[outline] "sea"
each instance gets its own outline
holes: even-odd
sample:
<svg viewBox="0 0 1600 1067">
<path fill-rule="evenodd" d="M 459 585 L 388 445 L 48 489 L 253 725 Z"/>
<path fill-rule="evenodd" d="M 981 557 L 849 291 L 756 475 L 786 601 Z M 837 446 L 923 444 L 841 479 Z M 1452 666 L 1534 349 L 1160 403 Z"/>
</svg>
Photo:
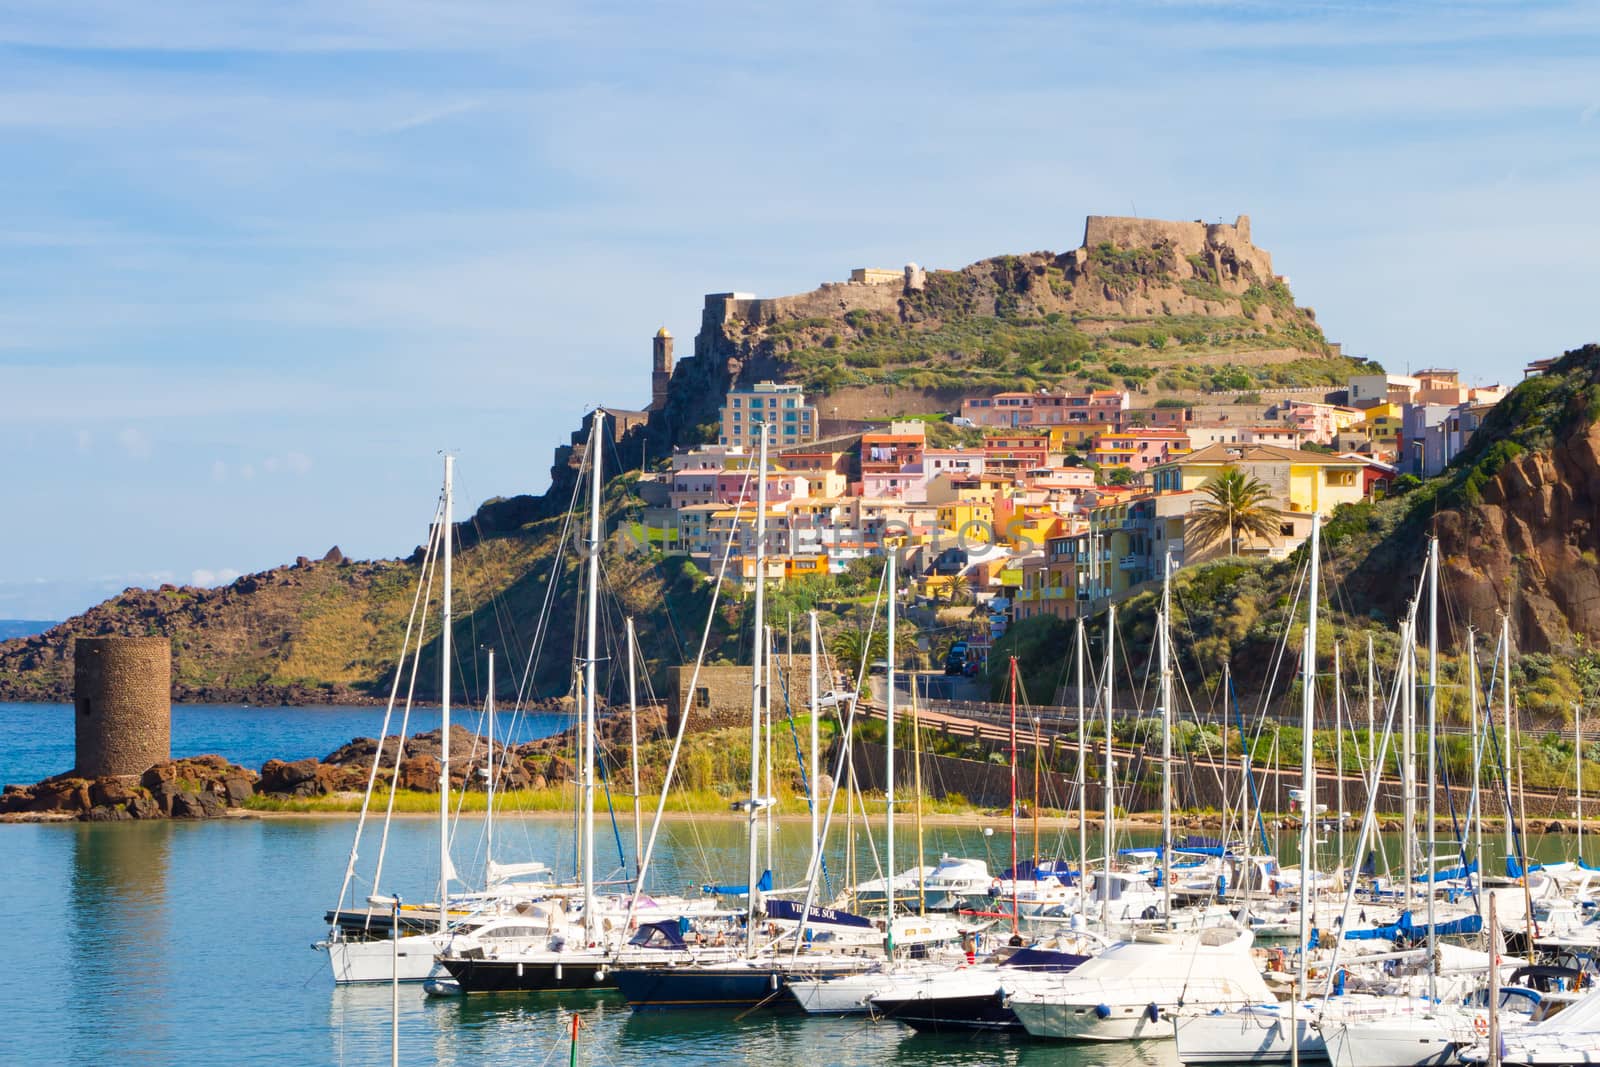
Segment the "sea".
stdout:
<svg viewBox="0 0 1600 1067">
<path fill-rule="evenodd" d="M 398 1013 L 392 1012 L 390 987 L 334 987 L 325 955 L 311 946 L 325 931 L 321 916 L 335 901 L 351 853 L 355 819 L 343 815 L 220 820 L 0 825 L 0 861 L 10 933 L 0 972 L 0 1063 L 387 1065 L 395 1020 L 402 1064 L 759 1064 L 770 1067 L 822 1064 L 1031 1065 L 1175 1067 L 1172 1042 L 1080 1047 L 996 1035 L 923 1037 L 896 1023 L 770 1013 L 632 1013 L 614 992 L 427 998 L 417 986 L 401 986 Z M 322 756 L 352 737 L 376 734 L 382 709 L 189 707 L 174 708 L 174 753 L 218 752 L 251 767 L 270 757 Z M 699 817 L 665 821 L 650 890 L 695 893 L 702 884 L 744 880 L 746 853 L 742 821 Z M 0 781 L 30 781 L 70 764 L 71 708 L 48 705 L 0 705 Z M 438 866 L 437 823 L 427 816 L 407 816 L 391 827 L 383 885 L 358 884 L 353 892 L 397 894 L 406 900 L 432 899 Z M 575 860 L 571 818 L 507 814 L 494 822 L 497 860 L 538 859 L 569 872 Z M 923 845 L 930 860 L 941 853 L 986 858 L 994 871 L 1009 864 L 1009 818 L 995 812 L 958 826 L 929 827 Z M 807 821 L 778 820 L 771 863 L 779 885 L 798 879 L 807 861 Z M 602 818 L 598 850 L 613 877 L 634 864 L 632 809 Z M 483 820 L 465 817 L 453 830 L 453 860 L 464 873 L 481 867 Z M 859 871 L 872 872 L 884 842 L 857 834 L 853 851 Z M 1069 854 L 1074 843 L 1047 829 L 1038 849 L 1045 854 Z M 901 865 L 911 862 L 916 837 L 903 817 L 897 851 Z M 830 881 L 839 884 L 843 829 L 830 849 Z M 367 840 L 359 867 L 369 869 L 377 841 Z"/>
</svg>

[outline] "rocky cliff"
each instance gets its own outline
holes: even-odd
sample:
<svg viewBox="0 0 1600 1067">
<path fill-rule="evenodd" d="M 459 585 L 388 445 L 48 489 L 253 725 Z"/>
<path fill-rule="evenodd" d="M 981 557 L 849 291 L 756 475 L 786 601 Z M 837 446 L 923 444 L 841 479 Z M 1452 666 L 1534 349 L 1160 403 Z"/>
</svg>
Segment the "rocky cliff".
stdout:
<svg viewBox="0 0 1600 1067">
<path fill-rule="evenodd" d="M 1342 383 L 1358 362 L 1345 359 L 1327 342 L 1311 309 L 1297 306 L 1285 279 L 1273 272 L 1271 256 L 1252 242 L 1248 217 L 1226 225 L 1096 216 L 1087 219 L 1082 245 L 1065 253 L 1041 252 L 993 257 L 956 270 L 858 272 L 852 281 L 827 283 L 808 293 L 767 299 L 733 292 L 707 295 L 693 356 L 678 363 L 667 408 L 652 418 L 648 433 L 659 443 L 707 439 L 722 396 L 732 383 L 770 379 L 804 382 L 827 420 L 946 409 L 966 392 L 985 388 L 1122 387 L 1158 394 Z"/>
<path fill-rule="evenodd" d="M 1600 640 L 1600 345 L 1569 351 L 1545 373 L 1525 381 L 1494 409 L 1446 476 L 1393 505 L 1405 509 L 1394 530 L 1364 553 L 1351 573 L 1351 591 L 1393 617 L 1404 611 L 1404 598 L 1421 569 L 1420 541 L 1430 531 L 1440 537 L 1444 583 L 1458 619 L 1481 630 L 1495 626 L 1500 612 L 1511 615 L 1514 643 L 1522 653 L 1569 653 Z"/>
</svg>

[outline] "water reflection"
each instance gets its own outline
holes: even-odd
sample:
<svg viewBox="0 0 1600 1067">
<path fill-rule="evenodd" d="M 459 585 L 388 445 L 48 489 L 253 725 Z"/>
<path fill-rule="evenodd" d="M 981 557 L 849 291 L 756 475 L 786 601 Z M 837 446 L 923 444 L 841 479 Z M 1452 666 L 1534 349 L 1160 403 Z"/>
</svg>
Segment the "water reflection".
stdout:
<svg viewBox="0 0 1600 1067">
<path fill-rule="evenodd" d="M 112 824 L 81 824 L 73 827 L 73 862 L 67 909 L 68 982 L 72 992 L 70 1022 L 78 1048 L 95 1046 L 117 1049 L 123 1062 L 168 1063 L 173 1037 L 168 1010 L 171 921 L 167 882 L 174 826 L 164 821 Z"/>
</svg>

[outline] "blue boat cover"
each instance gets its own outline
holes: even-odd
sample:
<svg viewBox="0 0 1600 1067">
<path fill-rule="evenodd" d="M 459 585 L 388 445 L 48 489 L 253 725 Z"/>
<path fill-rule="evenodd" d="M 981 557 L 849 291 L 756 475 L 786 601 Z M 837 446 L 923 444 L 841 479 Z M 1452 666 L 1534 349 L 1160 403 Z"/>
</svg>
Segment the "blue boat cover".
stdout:
<svg viewBox="0 0 1600 1067">
<path fill-rule="evenodd" d="M 702 892 L 710 894 L 727 895 L 744 895 L 748 893 L 748 884 L 732 885 L 708 885 L 701 886 Z M 772 872 L 769 870 L 764 872 L 757 884 L 757 890 L 761 892 L 771 892 L 773 885 Z"/>
<path fill-rule="evenodd" d="M 1022 948 L 1002 962 L 1001 966 L 1028 970 L 1060 973 L 1072 970 L 1090 958 L 1083 955 L 1037 948 Z"/>
<path fill-rule="evenodd" d="M 1435 872 L 1435 880 L 1440 881 L 1465 878 L 1478 872 L 1479 866 L 1478 861 L 1474 860 L 1465 867 L 1459 866 L 1445 869 Z M 1414 883 L 1425 883 L 1429 880 L 1426 874 L 1413 876 Z"/>
<path fill-rule="evenodd" d="M 686 949 L 687 945 L 682 935 L 682 920 L 664 920 L 650 923 L 642 923 L 629 942 L 631 946 L 676 950 Z"/>
<path fill-rule="evenodd" d="M 1388 940 L 1402 938 L 1413 942 L 1426 937 L 1428 929 L 1426 924 L 1415 924 L 1410 911 L 1404 911 L 1396 923 L 1369 929 L 1349 930 L 1344 935 L 1345 940 Z M 1468 935 L 1480 932 L 1483 928 L 1482 916 L 1468 915 L 1457 920 L 1436 924 L 1436 936 Z"/>
</svg>

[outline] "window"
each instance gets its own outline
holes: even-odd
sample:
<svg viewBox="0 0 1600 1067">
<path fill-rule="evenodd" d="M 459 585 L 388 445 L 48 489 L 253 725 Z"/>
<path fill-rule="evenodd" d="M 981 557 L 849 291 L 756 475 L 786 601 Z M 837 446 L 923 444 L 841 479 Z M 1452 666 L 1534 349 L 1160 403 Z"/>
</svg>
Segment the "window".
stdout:
<svg viewBox="0 0 1600 1067">
<path fill-rule="evenodd" d="M 1292 537 L 1296 531 L 1293 522 L 1288 522 L 1280 524 L 1280 536 Z"/>
<path fill-rule="evenodd" d="M 696 696 L 695 705 L 700 708 L 705 709 L 711 706 L 710 692 L 709 687 L 698 687 L 696 691 Z"/>
<path fill-rule="evenodd" d="M 732 400 L 732 407 L 736 409 L 741 406 L 741 399 L 735 396 Z"/>
</svg>

